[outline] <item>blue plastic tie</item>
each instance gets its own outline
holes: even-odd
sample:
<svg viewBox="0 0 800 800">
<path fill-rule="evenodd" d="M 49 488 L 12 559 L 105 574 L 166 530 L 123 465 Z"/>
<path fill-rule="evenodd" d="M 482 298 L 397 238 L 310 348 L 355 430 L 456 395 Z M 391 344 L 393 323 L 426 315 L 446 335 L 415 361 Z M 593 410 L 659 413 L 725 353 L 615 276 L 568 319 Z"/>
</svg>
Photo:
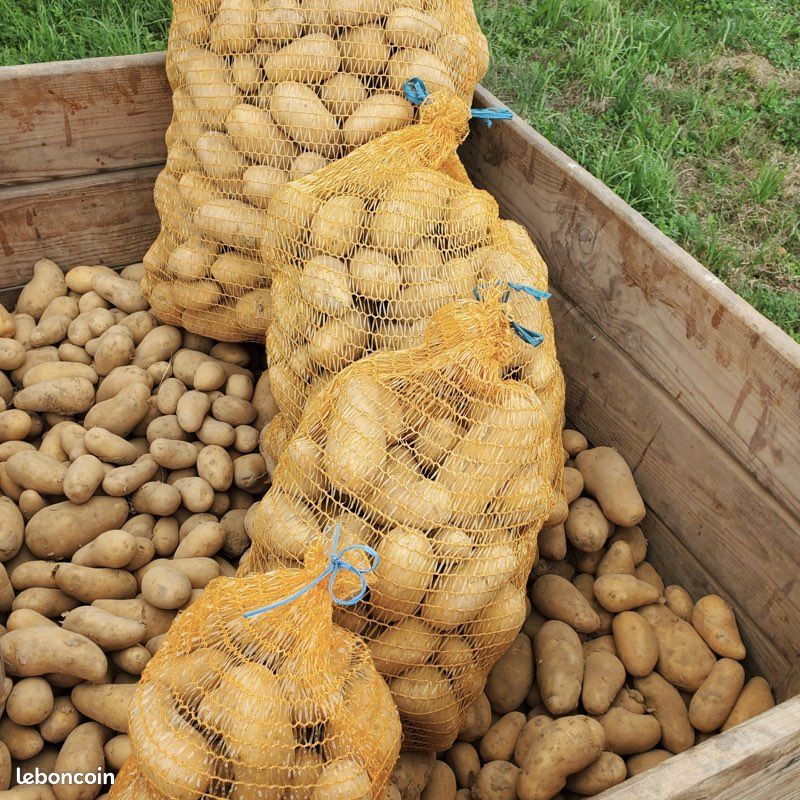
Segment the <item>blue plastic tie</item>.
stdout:
<svg viewBox="0 0 800 800">
<path fill-rule="evenodd" d="M 536 288 L 528 285 L 510 282 L 508 282 L 509 289 L 525 293 L 533 297 L 537 300 L 542 300 L 549 299 L 552 297 L 551 293 Z"/>
<path fill-rule="evenodd" d="M 306 594 L 322 582 L 325 578 L 329 576 L 328 590 L 331 597 L 336 604 L 343 606 L 352 606 L 359 602 L 366 595 L 367 589 L 366 575 L 376 570 L 380 564 L 381 559 L 379 554 L 372 548 L 366 545 L 358 544 L 351 545 L 339 550 L 339 541 L 342 527 L 338 524 L 334 528 L 332 542 L 332 547 L 328 565 L 325 570 L 308 584 L 287 597 L 263 607 L 243 613 L 244 618 L 250 619 L 291 603 Z M 346 570 L 357 576 L 360 582 L 360 588 L 354 597 L 347 599 L 340 598 L 335 593 L 334 588 L 336 577 L 341 570 Z M 358 568 L 344 558 L 347 553 L 355 551 L 363 552 L 372 559 L 370 567 L 365 569 Z"/>
<path fill-rule="evenodd" d="M 534 347 L 540 346 L 545 340 L 544 335 L 538 332 L 529 329 L 512 320 L 509 320 L 511 329 L 524 341 Z M 538 301 L 549 299 L 552 295 L 548 292 L 537 289 L 529 285 L 507 282 L 507 285 L 511 290 L 523 292 L 533 297 Z M 480 287 L 476 286 L 473 290 L 473 295 L 477 301 L 482 302 L 483 298 L 480 291 Z M 503 298 L 503 302 L 507 302 L 509 295 L 507 291 Z M 497 281 L 495 285 L 501 285 L 501 281 Z"/>
<path fill-rule="evenodd" d="M 421 105 L 430 95 L 423 81 L 419 78 L 409 78 L 404 85 L 404 92 L 407 99 L 414 105 Z M 493 108 L 478 109 L 474 108 L 470 110 L 471 117 L 484 120 L 490 128 L 495 120 L 508 120 L 514 118 L 512 113 L 509 109 Z"/>
</svg>

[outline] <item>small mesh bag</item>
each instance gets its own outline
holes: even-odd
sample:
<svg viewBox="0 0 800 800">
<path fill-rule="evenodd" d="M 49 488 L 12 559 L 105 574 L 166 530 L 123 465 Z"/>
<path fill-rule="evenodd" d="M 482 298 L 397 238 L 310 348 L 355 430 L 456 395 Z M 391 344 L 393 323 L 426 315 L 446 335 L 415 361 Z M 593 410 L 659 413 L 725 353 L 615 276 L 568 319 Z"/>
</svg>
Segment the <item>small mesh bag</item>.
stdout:
<svg viewBox="0 0 800 800">
<path fill-rule="evenodd" d="M 330 539 L 320 537 L 308 545 L 304 568 L 282 569 L 245 578 L 219 578 L 177 619 L 144 674 L 131 703 L 129 731 L 133 753 L 111 792 L 112 800 L 329 800 L 370 800 L 381 796 L 399 754 L 401 734 L 400 721 L 387 686 L 376 671 L 367 647 L 356 635 L 332 623 L 332 597 L 354 598 L 359 588 L 355 570 L 331 572 Z M 368 554 L 352 551 L 338 555 L 357 569 L 370 569 Z M 243 615 L 266 606 L 270 609 L 248 619 Z"/>
<path fill-rule="evenodd" d="M 252 546 L 240 569 L 242 575 L 299 563 L 309 543 L 330 525 L 340 525 L 345 542 L 374 547 L 382 560 L 376 571 L 368 576 L 369 595 L 351 609 L 335 609 L 335 621 L 367 639 L 376 667 L 387 679 L 404 725 L 406 748 L 445 750 L 455 739 L 463 712 L 481 691 L 489 670 L 516 635 L 525 617 L 525 583 L 537 553 L 537 536 L 551 503 L 554 464 L 562 462 L 552 454 L 551 420 L 533 387 L 504 375 L 518 354 L 517 337 L 511 327 L 504 289 L 491 286 L 480 293 L 481 300 L 457 301 L 435 312 L 418 347 L 370 355 L 338 374 L 309 402 L 298 429 L 279 459 L 272 487 L 252 517 Z"/>
<path fill-rule="evenodd" d="M 374 138 L 413 123 L 416 111 L 402 91 L 406 79 L 417 76 L 433 87 L 453 91 L 467 103 L 488 65 L 488 49 L 470 0 L 205 0 L 175 0 L 168 47 L 167 72 L 173 91 L 173 118 L 167 134 L 168 160 L 156 184 L 155 201 L 161 220 L 161 234 L 148 255 L 148 296 L 164 320 L 219 339 L 262 340 L 270 318 L 269 273 L 260 263 L 258 244 L 269 199 L 279 186 L 314 171 Z"/>
</svg>

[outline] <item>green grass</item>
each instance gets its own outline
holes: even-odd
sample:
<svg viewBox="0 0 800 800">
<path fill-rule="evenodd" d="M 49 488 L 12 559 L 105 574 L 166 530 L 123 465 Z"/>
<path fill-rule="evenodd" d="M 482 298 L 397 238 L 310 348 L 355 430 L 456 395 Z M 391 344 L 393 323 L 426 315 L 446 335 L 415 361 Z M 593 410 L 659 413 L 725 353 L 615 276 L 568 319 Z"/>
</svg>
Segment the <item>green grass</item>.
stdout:
<svg viewBox="0 0 800 800">
<path fill-rule="evenodd" d="M 800 341 L 800 17 L 794 0 L 476 0 L 479 18 L 491 43 L 494 62 L 485 83 L 553 142 L 590 170 L 772 320 Z M 165 46 L 170 0 L 0 0 L 0 63 L 19 63 L 158 50 Z"/>
<path fill-rule="evenodd" d="M 0 64 L 16 64 L 146 52 L 165 49 L 172 4 L 171 0 L 0 0 Z"/>
<path fill-rule="evenodd" d="M 800 15 L 793 0 L 477 0 L 479 18 L 492 46 L 493 62 L 486 84 L 533 125 L 688 250 L 750 303 L 800 341 Z"/>
</svg>

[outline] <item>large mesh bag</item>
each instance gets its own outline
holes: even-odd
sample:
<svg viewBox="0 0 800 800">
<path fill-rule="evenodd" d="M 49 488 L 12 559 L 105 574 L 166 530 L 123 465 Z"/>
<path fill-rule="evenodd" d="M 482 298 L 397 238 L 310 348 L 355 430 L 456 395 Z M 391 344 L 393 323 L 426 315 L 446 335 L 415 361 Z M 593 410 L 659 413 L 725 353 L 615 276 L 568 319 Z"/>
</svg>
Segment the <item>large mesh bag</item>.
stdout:
<svg viewBox="0 0 800 800">
<path fill-rule="evenodd" d="M 156 186 L 155 200 L 161 219 L 161 235 L 147 258 L 151 301 L 170 320 L 197 332 L 231 340 L 262 339 L 269 320 L 269 272 L 261 267 L 258 250 L 265 208 L 277 187 L 320 168 L 380 134 L 406 126 L 414 120 L 416 110 L 403 94 L 405 80 L 418 75 L 432 87 L 448 88 L 468 102 L 488 63 L 488 49 L 469 0 L 175 0 L 168 47 L 167 72 L 173 91 L 173 119 L 167 134 L 168 160 Z"/>
<path fill-rule="evenodd" d="M 330 538 L 318 537 L 306 550 L 305 566 L 241 578 L 219 578 L 178 618 L 147 668 L 131 702 L 129 730 L 133 753 L 110 794 L 113 800 L 331 800 L 368 800 L 381 797 L 398 755 L 401 736 L 400 722 L 387 686 L 375 670 L 368 648 L 356 635 L 332 623 L 332 594 L 349 601 L 360 589 L 355 572 L 342 570 L 325 581 L 330 571 Z M 339 552 L 337 557 L 358 569 L 370 569 L 369 558 L 364 552 Z M 243 615 L 266 606 L 270 609 L 249 619 Z"/>
<path fill-rule="evenodd" d="M 550 311 L 540 295 L 548 287 L 547 267 L 523 227 L 500 219 L 497 203 L 488 193 L 478 190 L 455 170 L 457 145 L 467 136 L 471 109 L 451 93 L 438 90 L 422 101 L 419 124 L 370 142 L 338 162 L 279 189 L 272 198 L 262 248 L 263 261 L 272 271 L 275 310 L 267 341 L 270 383 L 278 407 L 285 419 L 275 422 L 282 428 L 295 429 L 308 402 L 343 368 L 374 351 L 399 349 L 420 344 L 428 320 L 437 309 L 458 298 L 469 297 L 477 284 L 508 280 L 538 290 L 539 296 L 516 290 L 509 300 L 511 317 L 526 327 L 544 334 L 544 343 L 536 349 L 517 339 L 504 374 L 533 387 L 545 405 L 554 441 L 560 441 L 563 420 L 564 384 L 556 356 Z"/>
<path fill-rule="evenodd" d="M 553 461 L 549 419 L 534 389 L 518 380 L 502 377 L 515 357 L 517 338 L 511 328 L 503 290 L 488 286 L 481 294 L 482 300 L 462 300 L 436 311 L 425 332 L 423 345 L 404 350 L 376 353 L 354 364 L 332 379 L 307 407 L 300 424 L 278 462 L 272 487 L 252 517 L 252 546 L 239 571 L 245 574 L 298 563 L 310 541 L 330 525 L 340 525 L 345 542 L 373 546 L 382 559 L 376 571 L 368 576 L 369 595 L 351 609 L 336 609 L 335 621 L 367 639 L 377 668 L 387 679 L 404 725 L 405 747 L 445 750 L 456 736 L 463 713 L 481 691 L 489 670 L 513 639 L 525 618 L 525 583 L 537 553 L 537 534 L 550 508 Z"/>
</svg>

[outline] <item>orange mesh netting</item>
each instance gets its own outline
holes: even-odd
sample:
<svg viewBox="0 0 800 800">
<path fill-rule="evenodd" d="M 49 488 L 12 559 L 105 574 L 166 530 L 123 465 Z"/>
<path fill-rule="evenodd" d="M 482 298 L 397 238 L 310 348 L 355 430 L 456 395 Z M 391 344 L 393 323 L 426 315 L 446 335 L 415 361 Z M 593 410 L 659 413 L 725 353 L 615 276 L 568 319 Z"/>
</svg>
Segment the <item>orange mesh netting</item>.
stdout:
<svg viewBox="0 0 800 800">
<path fill-rule="evenodd" d="M 262 241 L 262 258 L 272 271 L 275 314 L 266 339 L 272 391 L 284 418 L 281 427 L 295 429 L 309 398 L 315 396 L 343 368 L 374 351 L 403 349 L 421 343 L 428 318 L 439 308 L 456 299 L 468 297 L 478 283 L 508 280 L 546 290 L 547 267 L 525 231 L 516 223 L 500 220 L 498 205 L 488 193 L 475 189 L 463 176 L 451 178 L 457 145 L 466 137 L 471 110 L 451 93 L 440 91 L 423 98 L 419 124 L 374 140 L 340 161 L 279 189 L 270 203 L 267 229 Z M 563 416 L 564 388 L 552 334 L 552 321 L 547 304 L 522 292 L 510 298 L 510 316 L 529 328 L 545 333 L 545 344 L 535 350 L 518 339 L 505 372 L 534 388 L 547 409 L 554 441 L 559 441 Z"/>
<path fill-rule="evenodd" d="M 173 624 L 162 645 L 146 669 L 131 703 L 129 731 L 133 753 L 110 793 L 113 800 L 368 800 L 380 798 L 399 754 L 401 734 L 400 721 L 387 686 L 375 670 L 368 648 L 357 636 L 333 623 L 328 581 L 330 542 L 321 536 L 306 547 L 305 566 L 241 578 L 217 578 Z M 330 592 L 345 599 L 356 597 L 359 584 L 356 574 L 345 568 L 331 576 Z M 341 559 L 364 572 L 371 567 L 367 552 L 337 551 Z M 244 614 L 266 606 L 274 607 L 249 619 Z"/>
<path fill-rule="evenodd" d="M 537 535 L 551 505 L 555 470 L 560 474 L 562 461 L 560 438 L 555 456 L 550 418 L 532 386 L 504 375 L 513 367 L 521 342 L 511 329 L 503 287 L 491 286 L 482 290 L 482 301 L 457 301 L 433 313 L 420 347 L 373 354 L 336 375 L 309 403 L 298 428 L 278 461 L 272 487 L 257 509 L 250 526 L 253 545 L 239 572 L 246 574 L 299 563 L 309 543 L 330 525 L 340 525 L 345 542 L 373 546 L 382 559 L 376 571 L 368 576 L 369 596 L 351 609 L 335 609 L 334 620 L 367 639 L 376 667 L 387 679 L 403 723 L 406 748 L 445 749 L 454 741 L 463 712 L 482 690 L 488 671 L 514 638 L 525 617 L 525 584 L 537 552 Z"/>
<path fill-rule="evenodd" d="M 165 320 L 219 339 L 262 340 L 270 318 L 269 271 L 260 263 L 259 244 L 269 199 L 281 185 L 310 173 L 379 135 L 411 124 L 416 109 L 403 95 L 405 80 L 419 76 L 432 88 L 446 88 L 468 102 L 488 63 L 488 48 L 469 0 L 175 0 L 168 47 L 167 72 L 173 91 L 173 119 L 167 134 L 168 160 L 156 184 L 155 200 L 161 219 L 161 234 L 148 255 L 148 295 Z"/>
</svg>

